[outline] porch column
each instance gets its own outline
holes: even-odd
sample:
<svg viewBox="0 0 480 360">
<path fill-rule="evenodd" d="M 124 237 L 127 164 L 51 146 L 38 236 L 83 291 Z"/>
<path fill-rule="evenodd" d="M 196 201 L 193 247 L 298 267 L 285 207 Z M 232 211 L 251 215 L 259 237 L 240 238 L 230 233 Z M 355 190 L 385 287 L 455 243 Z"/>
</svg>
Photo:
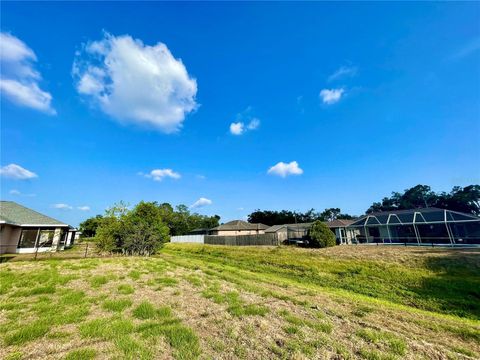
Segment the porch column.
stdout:
<svg viewBox="0 0 480 360">
<path fill-rule="evenodd" d="M 58 249 L 59 241 L 60 243 L 61 232 L 61 228 L 56 228 L 54 232 L 54 236 L 53 237 L 51 250 L 54 251 L 55 251 Z"/>
</svg>

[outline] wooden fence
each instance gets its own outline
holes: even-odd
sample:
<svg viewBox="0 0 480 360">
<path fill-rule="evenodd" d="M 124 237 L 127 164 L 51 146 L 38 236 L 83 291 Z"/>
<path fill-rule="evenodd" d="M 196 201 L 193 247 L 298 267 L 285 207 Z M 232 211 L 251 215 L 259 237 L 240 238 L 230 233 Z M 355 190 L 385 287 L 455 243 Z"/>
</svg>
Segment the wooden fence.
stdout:
<svg viewBox="0 0 480 360">
<path fill-rule="evenodd" d="M 205 235 L 204 240 L 204 244 L 219 245 L 246 246 L 275 246 L 279 245 L 277 236 L 273 232 L 268 234 L 248 235 L 222 236 L 216 235 Z"/>
</svg>

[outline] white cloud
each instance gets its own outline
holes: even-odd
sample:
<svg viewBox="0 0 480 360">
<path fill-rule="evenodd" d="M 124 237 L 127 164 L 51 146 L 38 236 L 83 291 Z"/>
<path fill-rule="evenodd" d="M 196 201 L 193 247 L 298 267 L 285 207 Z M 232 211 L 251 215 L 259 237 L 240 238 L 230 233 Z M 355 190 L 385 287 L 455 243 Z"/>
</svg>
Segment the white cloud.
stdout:
<svg viewBox="0 0 480 360">
<path fill-rule="evenodd" d="M 83 211 L 89 211 L 91 210 L 89 206 L 78 206 L 77 209 Z"/>
<path fill-rule="evenodd" d="M 192 208 L 198 208 L 210 205 L 213 203 L 212 200 L 202 197 L 200 197 L 195 203 L 190 206 Z"/>
<path fill-rule="evenodd" d="M 0 65 L 1 69 L 0 80 L 0 90 L 1 94 L 17 105 L 28 107 L 52 115 L 57 114 L 51 105 L 52 97 L 50 93 L 42 90 L 38 85 L 42 75 L 33 67 L 37 59 L 35 53 L 23 41 L 8 33 L 0 32 Z"/>
<path fill-rule="evenodd" d="M 273 166 L 268 170 L 268 174 L 272 175 L 276 175 L 285 178 L 286 176 L 293 175 L 299 175 L 303 174 L 303 170 L 298 165 L 297 161 L 293 161 L 289 163 L 280 162 Z"/>
<path fill-rule="evenodd" d="M 242 135 L 244 131 L 244 124 L 243 122 L 239 122 L 237 123 L 231 123 L 230 126 L 230 133 L 234 135 Z"/>
<path fill-rule="evenodd" d="M 353 66 L 342 66 L 327 78 L 329 82 L 345 77 L 352 77 L 356 75 L 358 70 L 358 68 Z"/>
<path fill-rule="evenodd" d="M 181 176 L 180 174 L 176 172 L 171 169 L 154 169 L 148 174 L 143 175 L 148 178 L 152 178 L 155 181 L 160 181 L 167 177 L 175 179 L 179 179 Z"/>
<path fill-rule="evenodd" d="M 30 194 L 25 194 L 19 191 L 20 190 L 13 189 L 9 191 L 9 194 L 18 196 L 33 197 L 37 195 L 32 193 Z"/>
<path fill-rule="evenodd" d="M 198 107 L 195 98 L 197 91 L 197 84 L 195 79 L 191 78 L 181 60 L 174 57 L 166 45 L 160 42 L 153 46 L 145 45 L 140 39 L 133 39 L 130 35 L 116 36 L 105 33 L 103 40 L 91 42 L 85 45 L 82 52 L 78 52 L 73 65 L 72 73 L 77 82 L 76 86 L 79 93 L 90 97 L 105 113 L 122 122 L 128 122 L 150 126 L 166 133 L 176 132 L 181 127 L 186 115 Z"/>
<path fill-rule="evenodd" d="M 72 210 L 73 208 L 73 207 L 67 204 L 61 203 L 56 203 L 58 204 L 53 204 L 52 207 L 56 209 L 65 210 Z"/>
<path fill-rule="evenodd" d="M 324 104 L 333 104 L 339 101 L 344 93 L 344 89 L 342 88 L 338 88 L 340 89 L 324 89 L 320 91 L 320 96 Z"/>
<path fill-rule="evenodd" d="M 197 173 L 196 178 L 200 180 L 205 180 L 206 178 L 206 176 L 204 175 L 198 174 Z"/>
<path fill-rule="evenodd" d="M 33 172 L 26 169 L 16 164 L 10 164 L 0 168 L 0 175 L 4 177 L 20 180 L 30 179 L 39 177 L 38 176 L 38 175 Z"/>
<path fill-rule="evenodd" d="M 236 115 L 236 122 L 232 122 L 230 125 L 230 133 L 234 135 L 242 135 L 248 131 L 252 131 L 258 129 L 260 125 L 260 120 L 256 117 L 252 116 L 253 109 L 250 105 L 246 109 Z"/>
<path fill-rule="evenodd" d="M 247 126 L 248 131 L 249 130 L 253 130 L 257 129 L 260 125 L 260 120 L 257 118 L 252 118 L 252 119 Z"/>
</svg>

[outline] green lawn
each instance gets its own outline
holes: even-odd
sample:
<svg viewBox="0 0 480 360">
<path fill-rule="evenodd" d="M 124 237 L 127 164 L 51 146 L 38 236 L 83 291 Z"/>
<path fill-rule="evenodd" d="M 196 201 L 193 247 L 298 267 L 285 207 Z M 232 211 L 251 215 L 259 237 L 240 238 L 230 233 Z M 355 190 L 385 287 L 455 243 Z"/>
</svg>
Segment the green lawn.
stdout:
<svg viewBox="0 0 480 360">
<path fill-rule="evenodd" d="M 386 359 L 468 359 L 480 357 L 480 251 L 462 250 L 349 246 L 312 250 L 293 248 L 234 247 L 168 244 L 156 257 L 131 257 L 72 259 L 56 258 L 33 261 L 10 261 L 0 265 L 0 359 L 89 359 L 102 358 L 151 359 L 164 358 L 187 359 L 333 358 Z"/>
</svg>

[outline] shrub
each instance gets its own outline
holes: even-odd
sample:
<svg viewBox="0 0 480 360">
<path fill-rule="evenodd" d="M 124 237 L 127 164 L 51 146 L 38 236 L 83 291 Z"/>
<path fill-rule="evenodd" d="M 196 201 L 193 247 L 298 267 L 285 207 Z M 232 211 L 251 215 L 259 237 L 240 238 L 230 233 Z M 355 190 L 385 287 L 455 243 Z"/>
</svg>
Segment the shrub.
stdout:
<svg viewBox="0 0 480 360">
<path fill-rule="evenodd" d="M 311 240 L 310 242 L 311 246 L 316 247 L 330 247 L 336 245 L 336 238 L 333 232 L 329 229 L 327 225 L 320 221 L 316 221 L 310 230 L 309 235 Z"/>
</svg>

